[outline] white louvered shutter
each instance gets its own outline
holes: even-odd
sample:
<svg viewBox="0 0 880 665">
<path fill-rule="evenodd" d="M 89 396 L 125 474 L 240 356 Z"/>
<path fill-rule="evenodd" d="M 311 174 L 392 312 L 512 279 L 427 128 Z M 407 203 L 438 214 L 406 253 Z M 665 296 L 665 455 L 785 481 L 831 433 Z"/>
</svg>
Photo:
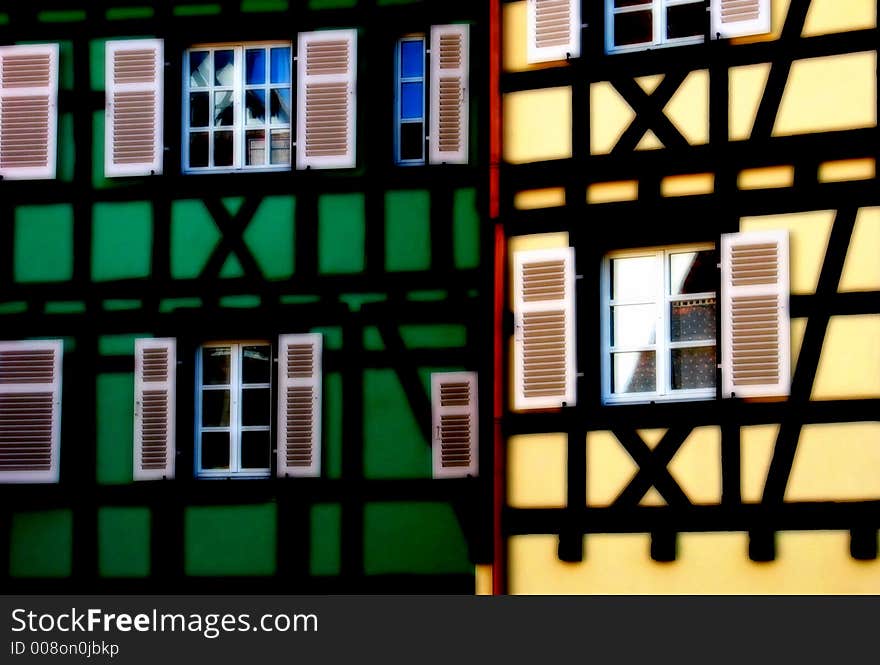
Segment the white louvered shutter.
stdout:
<svg viewBox="0 0 880 665">
<path fill-rule="evenodd" d="M 163 41 L 155 39 L 107 41 L 106 49 L 105 176 L 110 177 L 158 174 L 162 173 L 163 139 L 163 74 L 164 66 Z"/>
<path fill-rule="evenodd" d="M 297 67 L 298 77 L 297 120 L 297 168 L 353 168 L 356 164 L 356 111 L 357 31 L 350 29 L 299 33 Z"/>
<path fill-rule="evenodd" d="M 322 362 L 322 336 L 318 334 L 288 334 L 279 336 L 279 353 L 277 471 L 278 476 L 319 476 L 321 465 Z"/>
<path fill-rule="evenodd" d="M 59 340 L 43 341 L 20 341 L 0 342 L 0 482 L 49 483 L 59 481 L 60 420 L 61 416 L 61 378 L 63 343 Z"/>
<path fill-rule="evenodd" d="M 580 37 L 581 27 L 580 6 L 581 0 L 527 0 L 527 62 L 534 63 L 561 60 L 580 56 Z"/>
<path fill-rule="evenodd" d="M 469 27 L 465 25 L 432 26 L 431 33 L 430 74 L 431 78 L 430 107 L 429 153 L 431 163 L 468 163 L 469 99 Z"/>
<path fill-rule="evenodd" d="M 476 476 L 478 471 L 478 421 L 477 376 L 476 372 L 451 372 L 449 373 L 433 373 L 431 377 L 432 397 L 432 434 L 433 478 L 446 478 Z"/>
<path fill-rule="evenodd" d="M 716 38 L 729 38 L 769 33 L 771 29 L 771 0 L 711 0 L 711 37 Z"/>
<path fill-rule="evenodd" d="M 8 179 L 47 179 L 55 177 L 56 167 L 58 63 L 58 44 L 53 44 L 0 47 L 0 175 Z"/>
<path fill-rule="evenodd" d="M 515 384 L 514 408 L 518 410 L 561 407 L 574 405 L 576 400 L 575 389 L 576 370 L 575 362 L 574 251 L 571 247 L 518 252 L 514 254 L 515 342 L 514 376 Z"/>
<path fill-rule="evenodd" d="M 175 477 L 175 398 L 176 376 L 176 340 L 169 338 L 137 339 L 135 343 L 135 393 L 134 480 L 149 480 Z"/>
<path fill-rule="evenodd" d="M 753 232 L 723 235 L 721 240 L 722 262 L 722 397 L 755 397 L 788 395 L 790 386 L 789 253 L 788 231 L 782 230 Z"/>
</svg>

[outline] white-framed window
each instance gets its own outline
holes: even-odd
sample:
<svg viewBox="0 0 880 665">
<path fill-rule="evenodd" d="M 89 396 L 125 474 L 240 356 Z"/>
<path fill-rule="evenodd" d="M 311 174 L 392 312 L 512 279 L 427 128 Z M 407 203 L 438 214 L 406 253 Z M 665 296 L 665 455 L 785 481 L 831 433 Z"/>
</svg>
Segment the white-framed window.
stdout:
<svg viewBox="0 0 880 665">
<path fill-rule="evenodd" d="M 193 46 L 185 52 L 183 69 L 183 171 L 190 173 L 244 170 L 289 170 L 291 166 L 292 106 L 292 44 L 288 42 Z"/>
<path fill-rule="evenodd" d="M 647 48 L 703 43 L 708 20 L 703 0 L 605 0 L 605 18 L 606 52 L 614 53 L 643 50 Z"/>
<path fill-rule="evenodd" d="M 719 281 L 717 252 L 711 243 L 615 252 L 607 255 L 603 261 L 601 281 L 602 305 L 601 317 L 602 371 L 603 400 L 605 404 L 670 400 L 711 399 L 715 397 L 716 369 L 716 304 Z"/>
<path fill-rule="evenodd" d="M 268 477 L 271 472 L 272 438 L 272 345 L 267 341 L 208 342 L 198 348 L 196 364 L 196 424 L 195 469 L 197 477 Z"/>
<path fill-rule="evenodd" d="M 60 430 L 63 344 L 61 340 L 28 340 L 24 341 L 0 341 L 0 483 L 54 483 L 59 481 L 60 459 Z"/>
<path fill-rule="evenodd" d="M 397 41 L 395 57 L 395 159 L 399 165 L 419 165 L 425 163 L 426 121 L 426 110 L 425 106 L 426 90 L 426 43 L 424 35 L 411 35 Z"/>
</svg>

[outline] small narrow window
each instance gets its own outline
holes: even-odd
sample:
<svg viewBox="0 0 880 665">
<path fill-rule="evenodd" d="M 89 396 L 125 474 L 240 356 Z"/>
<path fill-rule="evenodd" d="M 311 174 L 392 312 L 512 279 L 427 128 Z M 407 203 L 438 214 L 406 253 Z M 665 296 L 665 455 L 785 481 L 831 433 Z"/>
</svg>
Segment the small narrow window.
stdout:
<svg viewBox="0 0 880 665">
<path fill-rule="evenodd" d="M 398 40 L 396 54 L 395 117 L 395 143 L 396 161 L 400 164 L 425 164 L 426 115 L 425 110 L 425 36 L 413 36 Z"/>
<path fill-rule="evenodd" d="M 606 403 L 631 402 L 677 399 L 711 399 L 715 394 L 716 358 L 716 294 L 718 286 L 717 257 L 714 247 L 707 245 L 615 253 L 606 257 L 603 272 L 603 391 Z"/>
<path fill-rule="evenodd" d="M 699 43 L 703 42 L 707 24 L 706 12 L 703 0 L 606 0 L 606 49 L 608 53 L 641 50 L 646 48 L 672 46 Z"/>
<path fill-rule="evenodd" d="M 265 342 L 208 343 L 200 348 L 197 355 L 196 436 L 196 475 L 202 477 L 226 477 L 230 476 L 267 477 L 271 470 L 272 358 L 271 345 Z"/>
<path fill-rule="evenodd" d="M 242 44 L 191 48 L 184 57 L 184 172 L 209 171 L 290 169 L 291 160 L 291 113 L 292 49 L 290 43 L 274 44 Z"/>
</svg>

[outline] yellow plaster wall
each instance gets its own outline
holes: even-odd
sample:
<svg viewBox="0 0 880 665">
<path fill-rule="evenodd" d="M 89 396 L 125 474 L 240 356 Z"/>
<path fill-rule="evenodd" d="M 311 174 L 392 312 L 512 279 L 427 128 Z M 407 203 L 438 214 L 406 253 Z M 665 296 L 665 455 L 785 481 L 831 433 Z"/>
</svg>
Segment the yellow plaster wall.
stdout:
<svg viewBox="0 0 880 665">
<path fill-rule="evenodd" d="M 514 196 L 514 206 L 518 209 L 535 209 L 565 205 L 565 190 L 562 186 L 561 187 L 548 188 L 519 191 Z"/>
<path fill-rule="evenodd" d="M 802 35 L 811 36 L 871 28 L 876 27 L 876 0 L 811 0 Z"/>
<path fill-rule="evenodd" d="M 741 428 L 740 438 L 741 444 L 741 494 L 743 502 L 752 503 L 760 502 L 774 451 L 775 443 L 779 430 L 779 424 L 769 424 L 770 425 L 746 426 Z"/>
<path fill-rule="evenodd" d="M 803 426 L 786 494 L 786 501 L 820 501 L 875 500 L 880 499 L 880 423 L 874 422 L 857 423 L 814 424 Z"/>
<path fill-rule="evenodd" d="M 792 318 L 790 321 L 790 365 L 793 378 L 793 376 L 796 370 L 808 318 Z"/>
<path fill-rule="evenodd" d="M 794 182 L 794 166 L 776 166 L 740 170 L 738 177 L 738 188 L 746 190 L 791 187 Z"/>
<path fill-rule="evenodd" d="M 661 195 L 665 197 L 671 197 L 710 194 L 714 191 L 715 177 L 713 173 L 701 173 L 699 174 L 684 174 L 664 177 L 661 181 Z"/>
<path fill-rule="evenodd" d="M 795 294 L 807 294 L 814 293 L 822 266 L 835 213 L 831 211 L 809 211 L 811 212 L 752 217 L 745 217 L 740 220 L 740 230 L 744 232 L 777 229 L 785 229 L 789 231 L 791 284 L 791 292 Z"/>
<path fill-rule="evenodd" d="M 813 387 L 812 400 L 838 399 L 880 398 L 880 314 L 832 316 L 829 322 Z"/>
<path fill-rule="evenodd" d="M 477 565 L 475 568 L 475 595 L 492 595 L 492 573 L 493 569 L 492 565 Z"/>
<path fill-rule="evenodd" d="M 698 70 L 690 72 L 664 108 L 664 112 L 669 119 L 679 130 L 691 146 L 706 144 L 709 139 L 709 77 L 708 70 Z"/>
<path fill-rule="evenodd" d="M 635 113 L 628 103 L 623 99 L 610 82 L 598 82 L 590 85 L 590 124 L 591 150 L 592 154 L 608 154 L 617 143 L 623 133 L 635 118 Z"/>
<path fill-rule="evenodd" d="M 564 507 L 566 503 L 567 438 L 565 434 L 536 434 L 511 436 L 507 442 L 507 501 L 510 506 L 521 508 L 549 508 Z"/>
<path fill-rule="evenodd" d="M 698 504 L 716 504 L 721 502 L 721 433 L 719 427 L 698 427 L 693 430 L 671 461 L 668 467 L 671 474 L 691 501 Z"/>
<path fill-rule="evenodd" d="M 867 291 L 880 290 L 880 208 L 874 207 L 860 209 L 856 221 L 839 286 L 840 292 Z"/>
<path fill-rule="evenodd" d="M 876 161 L 871 158 L 863 158 L 861 159 L 839 160 L 824 162 L 819 165 L 818 172 L 818 178 L 819 182 L 843 182 L 857 180 L 862 180 L 874 178 L 876 174 Z"/>
<path fill-rule="evenodd" d="M 652 130 L 647 130 L 634 149 L 637 151 L 655 150 L 664 148 L 664 145 Z"/>
<path fill-rule="evenodd" d="M 650 559 L 650 536 L 643 534 L 609 534 L 586 536 L 584 546 L 585 560 L 580 563 L 563 563 L 557 559 L 557 540 L 556 536 L 536 535 L 512 537 L 508 543 L 509 565 L 508 578 L 509 592 L 516 594 L 875 594 L 880 592 L 880 561 L 855 561 L 850 557 L 848 532 L 785 532 L 777 535 L 777 558 L 774 562 L 754 563 L 748 559 L 748 537 L 744 533 L 680 534 L 678 541 L 677 561 L 659 564 Z"/>
<path fill-rule="evenodd" d="M 607 506 L 613 502 L 636 472 L 638 468 L 633 459 L 620 444 L 615 436 L 610 431 L 596 431 L 587 433 L 586 473 L 587 472 L 586 484 L 587 504 L 593 506 Z"/>
<path fill-rule="evenodd" d="M 553 88 L 529 90 L 507 93 L 503 98 L 504 129 L 503 152 L 505 161 L 512 163 L 522 163 L 570 157 L 572 136 L 571 88 L 567 86 Z"/>
<path fill-rule="evenodd" d="M 876 112 L 876 51 L 865 52 L 798 60 L 793 63 L 780 106 L 773 132 L 774 136 L 788 135 L 812 132 L 855 129 L 875 126 L 877 121 Z"/>
<path fill-rule="evenodd" d="M 628 180 L 626 181 L 620 181 L 596 183 L 589 185 L 587 189 L 587 203 L 592 204 L 638 200 L 638 188 L 639 184 L 637 180 Z"/>
<path fill-rule="evenodd" d="M 760 102 L 763 97 L 771 66 L 769 62 L 752 65 L 735 67 L 729 69 L 729 136 L 731 140 L 744 140 L 750 137 L 757 114 Z"/>
</svg>

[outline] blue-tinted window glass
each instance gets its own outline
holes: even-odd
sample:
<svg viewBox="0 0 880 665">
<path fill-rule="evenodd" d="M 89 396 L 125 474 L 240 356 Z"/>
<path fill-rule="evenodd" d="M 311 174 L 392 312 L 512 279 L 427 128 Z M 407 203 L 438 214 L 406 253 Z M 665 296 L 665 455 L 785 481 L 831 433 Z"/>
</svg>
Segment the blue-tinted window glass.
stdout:
<svg viewBox="0 0 880 665">
<path fill-rule="evenodd" d="M 420 40 L 401 41 L 401 77 L 406 78 L 414 77 L 418 78 L 423 76 L 424 56 L 424 42 Z"/>
<path fill-rule="evenodd" d="M 234 51 L 230 50 L 219 50 L 214 52 L 214 59 L 215 85 L 224 86 L 230 86 L 234 85 Z"/>
<path fill-rule="evenodd" d="M 290 48 L 272 48 L 270 58 L 270 83 L 274 84 L 285 83 L 290 83 L 291 77 Z"/>
<path fill-rule="evenodd" d="M 423 83 L 419 82 L 406 82 L 401 84 L 401 119 L 420 119 L 423 114 Z"/>
<path fill-rule="evenodd" d="M 246 52 L 246 84 L 264 84 L 266 80 L 265 49 L 253 49 Z"/>
</svg>

